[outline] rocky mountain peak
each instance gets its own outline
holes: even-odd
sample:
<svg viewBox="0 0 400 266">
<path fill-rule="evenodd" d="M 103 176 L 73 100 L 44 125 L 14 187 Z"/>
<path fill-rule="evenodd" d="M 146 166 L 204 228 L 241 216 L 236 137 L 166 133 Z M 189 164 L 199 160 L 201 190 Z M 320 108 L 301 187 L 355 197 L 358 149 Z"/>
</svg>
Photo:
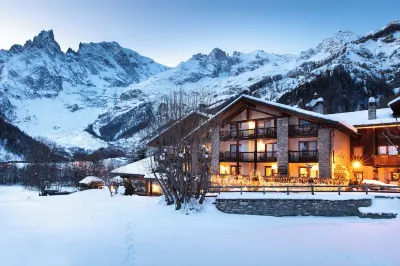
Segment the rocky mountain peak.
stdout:
<svg viewBox="0 0 400 266">
<path fill-rule="evenodd" d="M 214 48 L 208 56 L 212 58 L 214 58 L 218 60 L 223 60 L 227 59 L 227 55 L 224 51 L 219 48 Z"/>
<path fill-rule="evenodd" d="M 317 45 L 316 49 L 323 52 L 328 53 L 332 53 L 336 51 L 342 47 L 346 44 L 357 40 L 359 39 L 359 36 L 354 33 L 354 32 L 347 30 L 343 31 L 339 31 L 331 37 L 325 39 Z"/>
<path fill-rule="evenodd" d="M 43 29 L 38 35 L 33 38 L 33 41 L 27 41 L 27 42 L 24 46 L 24 47 L 29 46 L 33 46 L 40 49 L 50 49 L 55 52 L 61 52 L 61 50 L 59 44 L 55 41 L 54 36 L 54 34 L 52 30 L 44 31 Z"/>
</svg>

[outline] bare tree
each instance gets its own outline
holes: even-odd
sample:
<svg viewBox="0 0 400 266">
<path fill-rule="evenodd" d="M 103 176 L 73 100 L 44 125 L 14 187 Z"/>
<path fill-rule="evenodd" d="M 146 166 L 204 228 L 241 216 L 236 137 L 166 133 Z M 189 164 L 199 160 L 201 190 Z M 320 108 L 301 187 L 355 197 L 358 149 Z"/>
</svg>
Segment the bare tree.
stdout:
<svg viewBox="0 0 400 266">
<path fill-rule="evenodd" d="M 172 92 L 169 96 L 164 96 L 160 101 L 155 113 L 156 123 L 152 126 L 157 137 L 150 141 L 150 144 L 153 148 L 152 153 L 153 157 L 150 169 L 151 172 L 159 182 L 163 190 L 167 204 L 175 204 L 178 211 L 183 205 L 186 209 L 191 208 L 196 204 L 202 204 L 207 188 L 209 177 L 209 161 L 210 155 L 209 132 L 210 124 L 206 127 L 199 127 L 207 121 L 208 115 L 204 114 L 205 110 L 209 103 L 211 94 L 204 90 L 186 92 L 182 90 Z"/>
</svg>

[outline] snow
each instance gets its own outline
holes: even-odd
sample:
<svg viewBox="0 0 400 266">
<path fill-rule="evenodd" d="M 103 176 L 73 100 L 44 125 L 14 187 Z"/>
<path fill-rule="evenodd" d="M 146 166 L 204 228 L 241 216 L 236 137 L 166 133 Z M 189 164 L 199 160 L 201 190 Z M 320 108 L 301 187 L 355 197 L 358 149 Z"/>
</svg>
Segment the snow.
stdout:
<svg viewBox="0 0 400 266">
<path fill-rule="evenodd" d="M 376 99 L 374 97 L 370 97 L 368 101 L 370 103 L 375 103 L 376 101 Z"/>
<path fill-rule="evenodd" d="M 150 266 L 157 265 L 180 265 L 189 261 L 191 266 L 218 265 L 250 265 L 254 266 L 275 265 L 285 266 L 300 265 L 350 266 L 365 265 L 398 265 L 400 260 L 394 251 L 400 236 L 399 228 L 400 218 L 387 220 L 362 219 L 355 217 L 324 218 L 320 217 L 274 217 L 227 214 L 220 212 L 207 200 L 203 211 L 197 214 L 187 215 L 174 210 L 174 206 L 166 206 L 155 197 L 125 196 L 118 195 L 111 198 L 107 190 L 89 190 L 65 196 L 39 197 L 35 193 L 24 191 L 18 187 L 0 187 L 0 227 L 2 238 L 0 242 L 0 265 L 25 266 L 80 266 L 95 265 L 99 266 L 122 265 Z"/>
<path fill-rule="evenodd" d="M 380 186 L 393 187 L 397 187 L 397 185 L 389 184 L 387 184 L 383 182 L 376 180 L 363 180 L 362 182 L 363 184 L 374 185 Z"/>
<path fill-rule="evenodd" d="M 86 177 L 80 181 L 79 182 L 80 184 L 84 184 L 87 185 L 93 182 L 103 182 L 100 178 L 93 176 L 88 176 Z"/>
<path fill-rule="evenodd" d="M 400 97 L 398 97 L 394 99 L 388 103 L 388 107 L 389 106 L 396 102 L 400 100 Z"/>
<path fill-rule="evenodd" d="M 362 126 L 371 125 L 386 124 L 397 123 L 397 119 L 392 116 L 392 110 L 389 108 L 384 108 L 380 109 L 376 109 L 376 119 L 368 120 L 368 110 L 359 111 L 342 113 L 330 114 L 324 116 L 330 119 L 340 119 L 344 121 L 353 126 Z"/>
<path fill-rule="evenodd" d="M 262 192 L 258 193 L 259 192 L 245 192 L 241 194 L 238 192 L 223 192 L 216 197 L 222 199 L 309 199 L 332 200 L 339 200 L 362 199 L 369 199 L 374 197 L 374 195 L 367 195 L 364 193 L 356 193 L 358 192 L 346 193 L 344 192 L 339 195 L 336 193 L 318 193 L 318 192 L 313 195 L 310 193 L 291 193 L 288 195 L 284 193 L 267 193 L 263 194 Z"/>
<path fill-rule="evenodd" d="M 127 165 L 118 168 L 111 171 L 111 173 L 116 174 L 125 174 L 138 175 L 142 175 L 146 178 L 156 178 L 151 174 L 152 164 L 154 164 L 154 160 L 151 156 L 146 158 Z"/>
<path fill-rule="evenodd" d="M 317 98 L 319 99 L 314 99 L 310 101 L 310 102 L 305 105 L 308 107 L 314 107 L 317 103 L 322 102 L 324 102 L 324 99 L 321 97 Z"/>
<path fill-rule="evenodd" d="M 400 199 L 395 198 L 393 199 L 380 199 L 376 198 L 378 199 L 373 199 L 372 204 L 372 206 L 368 207 L 360 207 L 359 210 L 362 213 L 380 213 L 378 214 L 385 213 L 391 213 L 395 214 L 400 215 Z"/>
</svg>

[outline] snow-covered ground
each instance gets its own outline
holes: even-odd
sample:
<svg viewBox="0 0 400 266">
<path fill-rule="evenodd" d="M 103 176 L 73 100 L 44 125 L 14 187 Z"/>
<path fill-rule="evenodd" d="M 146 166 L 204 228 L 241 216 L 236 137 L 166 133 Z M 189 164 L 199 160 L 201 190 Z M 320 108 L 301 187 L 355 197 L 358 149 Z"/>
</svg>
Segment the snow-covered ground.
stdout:
<svg viewBox="0 0 400 266">
<path fill-rule="evenodd" d="M 287 217 L 282 218 L 225 214 L 215 209 L 210 200 L 201 213 L 186 215 L 160 203 L 158 198 L 134 196 L 130 197 L 118 196 L 110 198 L 107 190 L 95 190 L 79 192 L 66 196 L 38 197 L 37 193 L 22 191 L 21 187 L 0 187 L 0 265 L 13 266 L 39 266 L 135 265 L 189 265 L 193 266 L 216 265 L 342 265 L 399 265 L 400 259 L 396 252 L 400 235 L 400 219 L 380 220 L 353 218 Z"/>
</svg>

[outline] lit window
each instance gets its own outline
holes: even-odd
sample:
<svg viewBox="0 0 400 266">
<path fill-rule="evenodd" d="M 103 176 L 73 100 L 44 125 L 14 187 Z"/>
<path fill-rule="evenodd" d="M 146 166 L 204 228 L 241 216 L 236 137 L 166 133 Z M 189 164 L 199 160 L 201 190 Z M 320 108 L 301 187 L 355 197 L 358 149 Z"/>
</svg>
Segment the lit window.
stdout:
<svg viewBox="0 0 400 266">
<path fill-rule="evenodd" d="M 398 146 L 388 146 L 388 154 L 391 155 L 397 155 L 398 153 Z"/>
<path fill-rule="evenodd" d="M 386 155 L 387 153 L 387 146 L 380 146 L 379 145 L 378 150 L 379 155 Z"/>
</svg>

